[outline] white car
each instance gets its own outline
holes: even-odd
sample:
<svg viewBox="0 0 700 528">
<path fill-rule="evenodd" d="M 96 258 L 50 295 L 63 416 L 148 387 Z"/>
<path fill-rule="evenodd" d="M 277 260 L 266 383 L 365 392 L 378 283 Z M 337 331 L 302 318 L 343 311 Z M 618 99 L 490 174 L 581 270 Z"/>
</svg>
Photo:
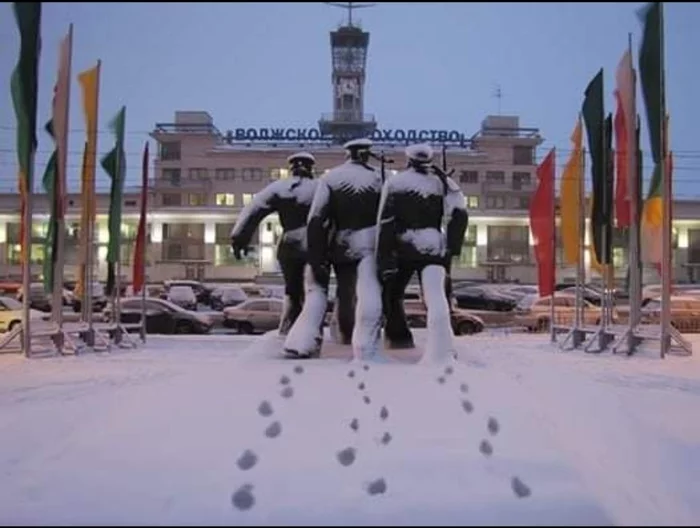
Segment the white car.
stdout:
<svg viewBox="0 0 700 528">
<path fill-rule="evenodd" d="M 12 331 L 17 325 L 21 324 L 22 318 L 22 311 L 23 305 L 18 301 L 10 297 L 0 297 L 0 332 Z M 50 320 L 50 315 L 30 308 L 30 320 L 35 320 L 46 321 Z"/>
</svg>

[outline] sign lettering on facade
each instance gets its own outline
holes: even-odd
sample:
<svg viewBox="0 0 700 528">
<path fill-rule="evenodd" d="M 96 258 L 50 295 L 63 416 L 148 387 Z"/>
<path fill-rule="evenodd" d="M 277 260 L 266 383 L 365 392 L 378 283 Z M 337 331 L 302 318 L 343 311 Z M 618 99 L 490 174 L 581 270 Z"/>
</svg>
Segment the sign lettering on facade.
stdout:
<svg viewBox="0 0 700 528">
<path fill-rule="evenodd" d="M 227 131 L 225 139 L 227 143 L 244 142 L 283 142 L 287 141 L 300 142 L 330 142 L 354 139 L 353 134 L 346 137 L 336 135 L 322 134 L 318 128 L 239 128 Z M 465 134 L 455 130 L 450 131 L 446 130 L 388 129 L 376 129 L 369 137 L 374 141 L 380 143 L 399 143 L 407 144 L 415 142 L 427 142 L 465 146 L 469 141 Z"/>
</svg>

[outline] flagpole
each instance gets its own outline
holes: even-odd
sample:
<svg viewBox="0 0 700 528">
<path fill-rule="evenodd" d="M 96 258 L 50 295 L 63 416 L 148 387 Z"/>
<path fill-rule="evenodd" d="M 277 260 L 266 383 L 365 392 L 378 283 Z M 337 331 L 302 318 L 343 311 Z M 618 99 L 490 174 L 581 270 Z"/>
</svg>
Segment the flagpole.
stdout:
<svg viewBox="0 0 700 528">
<path fill-rule="evenodd" d="M 94 257 L 93 253 L 95 224 L 95 188 L 96 170 L 93 169 L 88 196 L 88 204 L 83 204 L 83 207 L 88 207 L 88 220 L 87 239 L 88 245 L 86 259 L 86 276 L 85 297 L 86 317 L 88 325 L 88 346 L 92 348 L 95 343 L 95 336 L 93 322 L 93 273 Z M 101 60 L 98 59 L 96 67 L 96 78 L 95 99 L 98 103 L 97 108 L 99 108 L 100 76 L 101 72 Z M 94 148 L 93 152 L 89 152 L 88 164 L 92 163 L 93 167 L 96 167 L 97 153 L 97 138 L 95 137 L 92 143 Z M 95 132 L 98 128 L 99 112 L 95 113 Z"/>
<path fill-rule="evenodd" d="M 23 303 L 22 310 L 22 317 L 23 321 L 22 330 L 22 347 L 26 358 L 31 357 L 31 321 L 30 317 L 31 313 L 30 308 L 31 297 L 30 293 L 31 281 L 31 254 L 33 191 L 34 179 L 35 151 L 32 151 L 30 155 L 29 164 L 27 168 L 26 183 L 26 190 L 24 198 L 23 223 L 25 227 L 22 234 L 22 242 L 24 257 L 22 264 L 22 286 L 23 292 L 22 299 Z"/>
<path fill-rule="evenodd" d="M 586 216 L 585 197 L 585 158 L 586 150 L 582 149 L 578 187 L 578 233 L 579 243 L 577 259 L 576 286 L 575 331 L 573 337 L 573 347 L 577 349 L 584 340 L 584 335 L 582 328 L 584 323 L 583 312 L 584 304 L 583 306 L 582 290 L 585 283 L 585 258 L 584 254 L 585 236 L 585 220 Z"/>
<path fill-rule="evenodd" d="M 640 235 L 640 184 L 638 177 L 639 170 L 637 161 L 638 147 L 636 139 L 637 135 L 636 94 L 636 75 L 632 66 L 632 34 L 628 32 L 628 49 L 632 71 L 631 79 L 632 83 L 632 103 L 633 115 L 625 116 L 627 121 L 627 163 L 628 171 L 627 178 L 630 195 L 630 220 L 628 248 L 629 253 L 628 258 L 629 277 L 628 286 L 629 310 L 629 324 L 627 348 L 629 354 L 633 354 L 636 350 L 638 342 L 634 332 L 639 323 L 641 298 Z"/>
<path fill-rule="evenodd" d="M 142 173 L 142 196 L 141 211 L 139 223 L 143 222 L 142 254 L 141 259 L 141 276 L 142 280 L 141 291 L 141 326 L 140 330 L 142 343 L 146 343 L 147 330 L 146 319 L 146 268 L 146 260 L 148 253 L 147 220 L 148 211 L 147 204 L 149 189 L 148 181 L 149 155 L 148 142 L 146 142 L 144 151 Z"/>
<path fill-rule="evenodd" d="M 60 134 L 62 138 L 61 145 L 57 145 L 58 149 L 57 170 L 56 176 L 57 180 L 54 184 L 54 203 L 56 219 L 55 231 L 56 243 L 55 247 L 56 253 L 54 260 L 53 277 L 54 282 L 53 289 L 52 309 L 54 321 L 58 328 L 55 343 L 59 353 L 63 352 L 65 337 L 63 330 L 63 296 L 65 232 L 65 191 L 67 184 L 67 162 L 70 107 L 70 86 L 73 40 L 73 25 L 71 22 L 68 33 L 68 48 L 65 78 L 68 80 L 66 88 L 64 117 Z"/>
<path fill-rule="evenodd" d="M 551 255 L 552 277 L 550 307 L 550 339 L 551 343 L 556 343 L 555 320 L 555 309 L 556 271 L 556 197 L 555 182 L 556 168 L 553 169 L 551 188 L 551 216 L 552 240 L 551 239 L 552 248 Z M 552 153 L 554 161 L 554 167 L 556 167 L 556 151 L 553 146 Z"/>
<path fill-rule="evenodd" d="M 666 133 L 665 75 L 665 61 L 663 11 L 663 3 L 659 3 L 659 54 L 660 58 L 659 65 L 660 69 L 659 73 L 661 81 L 660 99 L 661 119 L 659 124 L 660 128 L 660 142 L 662 147 L 660 173 L 662 184 L 662 260 L 661 264 L 662 278 L 661 334 L 660 355 L 663 359 L 670 348 L 670 333 L 671 313 L 670 308 L 671 286 L 670 282 L 672 265 L 672 251 L 671 242 L 672 220 L 671 204 L 672 194 L 672 185 L 667 173 L 668 147 Z"/>
<path fill-rule="evenodd" d="M 120 223 L 119 228 L 116 232 L 117 238 L 117 261 L 115 265 L 115 281 L 113 295 L 113 313 L 115 317 L 115 327 L 114 341 L 116 345 L 120 344 L 122 340 L 121 312 L 120 308 L 121 286 L 121 217 L 120 212 Z M 117 150 L 115 164 L 115 176 L 118 180 L 112 182 L 112 186 L 116 184 L 121 189 L 123 185 L 122 174 L 122 153 L 125 149 L 122 141 L 121 150 Z M 122 200 L 122 193 L 120 192 L 116 198 Z M 110 204 L 110 211 L 113 205 Z M 126 115 L 123 119 L 126 120 Z"/>
</svg>

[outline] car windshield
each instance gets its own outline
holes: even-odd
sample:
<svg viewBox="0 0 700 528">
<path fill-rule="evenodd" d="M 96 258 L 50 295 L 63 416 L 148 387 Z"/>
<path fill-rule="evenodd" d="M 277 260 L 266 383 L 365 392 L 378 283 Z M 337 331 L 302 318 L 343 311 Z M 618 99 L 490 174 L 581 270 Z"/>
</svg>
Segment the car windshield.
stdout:
<svg viewBox="0 0 700 528">
<path fill-rule="evenodd" d="M 99 297 L 104 296 L 105 292 L 103 285 L 100 283 L 93 283 L 91 288 L 92 294 L 95 297 Z"/>
<path fill-rule="evenodd" d="M 185 302 L 194 301 L 196 298 L 192 288 L 189 286 L 172 286 L 168 296 L 170 301 L 178 301 Z"/>
<path fill-rule="evenodd" d="M 661 302 L 658 300 L 651 300 L 644 306 L 644 310 L 653 311 L 660 311 L 661 309 Z"/>
<path fill-rule="evenodd" d="M 21 310 L 23 305 L 18 301 L 15 299 L 7 297 L 3 297 L 1 301 L 4 306 L 9 310 L 14 310 L 12 311 Z"/>
<path fill-rule="evenodd" d="M 517 303 L 516 308 L 522 310 L 529 310 L 538 298 L 536 295 L 528 295 L 524 297 Z"/>
</svg>

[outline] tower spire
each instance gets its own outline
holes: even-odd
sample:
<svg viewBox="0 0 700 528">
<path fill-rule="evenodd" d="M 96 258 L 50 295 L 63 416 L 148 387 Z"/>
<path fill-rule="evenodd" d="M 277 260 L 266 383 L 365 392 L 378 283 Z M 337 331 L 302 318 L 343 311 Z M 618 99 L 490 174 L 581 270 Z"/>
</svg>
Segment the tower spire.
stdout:
<svg viewBox="0 0 700 528">
<path fill-rule="evenodd" d="M 375 6 L 377 4 L 359 4 L 356 2 L 348 2 L 342 3 L 326 2 L 326 4 L 331 6 L 338 7 L 343 9 L 347 9 L 348 13 L 348 27 L 353 27 L 352 13 L 353 9 L 366 8 Z"/>
</svg>

